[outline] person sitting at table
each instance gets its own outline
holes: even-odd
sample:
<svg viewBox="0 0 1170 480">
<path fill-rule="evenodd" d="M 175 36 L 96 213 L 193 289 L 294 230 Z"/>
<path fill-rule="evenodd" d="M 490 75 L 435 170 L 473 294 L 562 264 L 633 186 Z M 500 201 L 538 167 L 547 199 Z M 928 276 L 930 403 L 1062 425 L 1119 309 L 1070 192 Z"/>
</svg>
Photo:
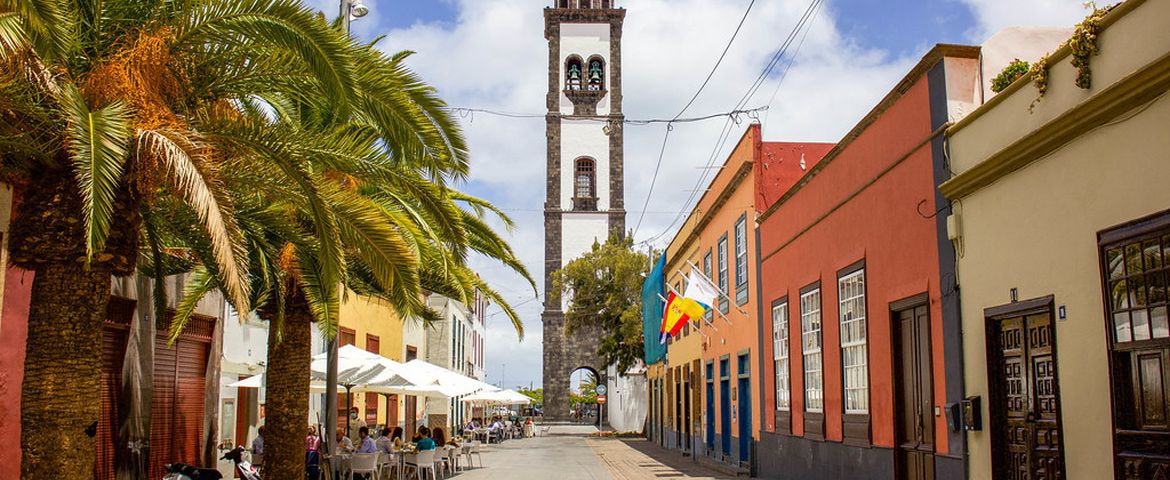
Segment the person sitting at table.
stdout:
<svg viewBox="0 0 1170 480">
<path fill-rule="evenodd" d="M 376 445 L 379 451 L 386 453 L 392 453 L 395 449 L 391 435 L 391 430 L 387 427 L 383 427 L 380 432 L 380 436 L 376 441 Z"/>
<path fill-rule="evenodd" d="M 436 444 L 435 440 L 431 438 L 431 432 L 429 428 L 425 426 L 420 426 L 418 433 L 420 438 L 416 443 L 416 446 L 419 451 L 424 451 L 433 450 L 436 448 Z"/>
<path fill-rule="evenodd" d="M 308 426 L 308 431 L 306 439 L 306 451 L 314 451 L 318 450 L 318 446 L 320 442 L 320 439 L 317 435 L 316 430 L 314 426 Z"/>
<path fill-rule="evenodd" d="M 391 435 L 391 439 L 393 443 L 394 449 L 401 449 L 404 441 L 404 428 L 400 427 L 395 427 Z"/>
<path fill-rule="evenodd" d="M 377 453 L 377 447 L 375 442 L 369 434 L 369 428 L 365 426 L 359 427 L 359 435 L 360 445 L 356 453 Z"/>
<path fill-rule="evenodd" d="M 444 445 L 456 447 L 457 448 L 461 446 L 460 438 L 459 435 L 453 435 L 448 439 L 447 439 Z"/>
<path fill-rule="evenodd" d="M 336 444 L 338 448 L 338 453 L 352 453 L 354 449 L 353 443 L 345 434 L 345 428 L 338 428 L 336 434 Z"/>
<path fill-rule="evenodd" d="M 465 431 L 473 431 L 478 428 L 479 428 L 479 424 L 476 419 L 471 419 L 468 423 L 464 428 Z"/>
<path fill-rule="evenodd" d="M 444 432 L 442 428 L 438 428 L 433 429 L 431 437 L 437 446 L 442 446 L 447 444 L 447 440 Z"/>
</svg>

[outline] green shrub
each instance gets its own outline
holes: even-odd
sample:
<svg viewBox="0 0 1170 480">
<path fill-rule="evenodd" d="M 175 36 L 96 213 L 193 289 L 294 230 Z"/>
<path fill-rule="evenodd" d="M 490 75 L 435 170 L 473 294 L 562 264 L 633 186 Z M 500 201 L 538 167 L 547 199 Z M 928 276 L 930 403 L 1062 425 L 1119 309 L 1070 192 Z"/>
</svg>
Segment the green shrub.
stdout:
<svg viewBox="0 0 1170 480">
<path fill-rule="evenodd" d="M 1021 60 L 1017 58 L 1010 63 L 992 80 L 991 89 L 994 93 L 999 93 L 1028 72 L 1030 68 L 1030 64 L 1026 61 Z"/>
</svg>

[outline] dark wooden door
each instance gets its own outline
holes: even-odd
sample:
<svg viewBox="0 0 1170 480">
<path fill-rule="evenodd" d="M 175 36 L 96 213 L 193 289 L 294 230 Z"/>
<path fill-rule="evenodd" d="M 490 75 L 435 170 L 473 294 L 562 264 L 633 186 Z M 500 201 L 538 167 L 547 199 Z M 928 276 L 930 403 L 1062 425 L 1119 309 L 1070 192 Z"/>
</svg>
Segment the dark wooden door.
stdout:
<svg viewBox="0 0 1170 480">
<path fill-rule="evenodd" d="M 992 444 L 994 459 L 994 477 L 998 479 L 1021 480 L 1052 480 L 1064 478 L 1059 411 L 1059 391 L 1056 373 L 1055 348 L 1055 333 L 1052 326 L 1050 310 L 1023 315 L 994 318 L 988 320 L 989 336 L 990 381 L 991 389 Z"/>
<path fill-rule="evenodd" d="M 897 478 L 905 480 L 931 480 L 935 479 L 934 464 L 934 434 L 932 358 L 928 305 L 924 304 L 893 312 L 896 332 L 895 357 L 897 426 L 897 445 L 896 452 Z"/>
</svg>

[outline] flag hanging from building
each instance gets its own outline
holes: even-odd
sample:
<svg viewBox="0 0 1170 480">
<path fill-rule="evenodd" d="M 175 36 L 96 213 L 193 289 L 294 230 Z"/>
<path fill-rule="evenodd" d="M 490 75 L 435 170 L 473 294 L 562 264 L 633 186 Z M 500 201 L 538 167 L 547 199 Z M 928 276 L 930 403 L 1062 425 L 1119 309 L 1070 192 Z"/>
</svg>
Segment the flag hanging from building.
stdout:
<svg viewBox="0 0 1170 480">
<path fill-rule="evenodd" d="M 694 301 L 703 307 L 704 311 L 711 309 L 715 301 L 720 295 L 720 291 L 705 275 L 701 274 L 698 270 L 692 269 L 687 278 L 687 286 L 683 296 Z"/>
<path fill-rule="evenodd" d="M 689 298 L 678 296 L 675 292 L 671 292 L 668 297 L 666 309 L 663 316 L 662 326 L 661 330 L 662 336 L 660 342 L 664 344 L 667 336 L 677 336 L 680 330 L 693 318 L 700 318 L 705 312 L 704 307 L 694 300 Z"/>
<path fill-rule="evenodd" d="M 663 272 L 665 268 L 666 257 L 663 253 L 647 276 L 642 289 L 642 313 L 644 332 L 644 360 L 647 365 L 661 361 L 665 356 L 665 346 L 660 342 L 661 329 L 664 307 L 663 292 L 665 288 Z"/>
</svg>

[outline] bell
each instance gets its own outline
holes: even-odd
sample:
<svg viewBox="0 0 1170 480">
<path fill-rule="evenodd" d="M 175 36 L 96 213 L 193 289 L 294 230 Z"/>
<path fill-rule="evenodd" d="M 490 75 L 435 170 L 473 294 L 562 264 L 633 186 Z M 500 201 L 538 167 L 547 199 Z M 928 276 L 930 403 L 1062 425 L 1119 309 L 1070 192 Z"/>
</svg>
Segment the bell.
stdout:
<svg viewBox="0 0 1170 480">
<path fill-rule="evenodd" d="M 600 81 L 601 79 L 601 75 L 599 70 L 598 69 L 594 69 L 591 73 L 590 77 L 592 81 Z"/>
</svg>

